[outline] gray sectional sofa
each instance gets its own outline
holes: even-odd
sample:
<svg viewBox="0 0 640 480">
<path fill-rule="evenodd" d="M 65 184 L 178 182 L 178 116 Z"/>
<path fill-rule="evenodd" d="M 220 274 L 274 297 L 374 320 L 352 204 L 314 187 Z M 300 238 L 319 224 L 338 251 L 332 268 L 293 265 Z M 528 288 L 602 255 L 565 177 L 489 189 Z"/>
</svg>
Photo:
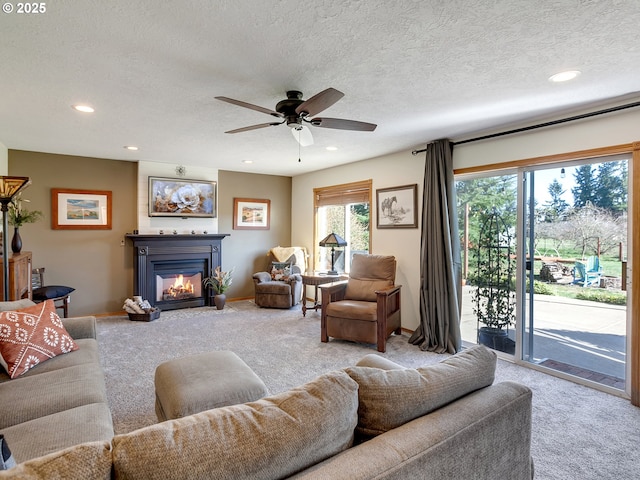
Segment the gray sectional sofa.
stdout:
<svg viewBox="0 0 640 480">
<path fill-rule="evenodd" d="M 0 478 L 33 479 L 249 479 L 254 480 L 284 478 L 307 479 L 490 479 L 529 480 L 534 476 L 530 453 L 531 429 L 531 390 L 513 382 L 493 384 L 496 355 L 483 347 L 471 348 L 442 362 L 419 369 L 406 369 L 378 355 L 368 355 L 353 367 L 325 374 L 304 385 L 254 402 L 212 409 L 113 437 L 110 415 L 105 400 L 104 380 L 97 359 L 94 318 L 66 319 L 65 325 L 81 349 L 45 362 L 14 381 L 3 377 L 0 386 L 0 433 L 4 433 L 19 465 L 0 474 Z"/>
<path fill-rule="evenodd" d="M 96 321 L 93 316 L 62 319 L 66 329 L 79 346 L 78 350 L 48 360 L 15 379 L 11 380 L 6 372 L 0 367 L 0 432 L 4 435 L 16 461 L 21 462 L 67 448 L 81 443 L 95 441 L 109 441 L 114 435 L 110 411 L 107 404 L 105 382 L 98 355 L 98 344 L 96 338 Z M 16 310 L 35 304 L 28 299 L 14 302 L 0 302 L 0 311 Z"/>
</svg>

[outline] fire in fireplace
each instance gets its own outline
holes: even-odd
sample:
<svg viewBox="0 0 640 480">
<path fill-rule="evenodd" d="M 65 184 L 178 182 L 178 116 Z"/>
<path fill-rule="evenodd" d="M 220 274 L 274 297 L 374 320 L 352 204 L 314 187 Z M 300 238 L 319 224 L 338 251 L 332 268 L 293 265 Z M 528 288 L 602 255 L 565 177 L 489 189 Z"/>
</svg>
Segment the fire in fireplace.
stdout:
<svg viewBox="0 0 640 480">
<path fill-rule="evenodd" d="M 201 297 L 202 295 L 202 275 L 199 271 L 194 273 L 166 274 L 156 274 L 156 302 L 177 301 Z"/>
</svg>

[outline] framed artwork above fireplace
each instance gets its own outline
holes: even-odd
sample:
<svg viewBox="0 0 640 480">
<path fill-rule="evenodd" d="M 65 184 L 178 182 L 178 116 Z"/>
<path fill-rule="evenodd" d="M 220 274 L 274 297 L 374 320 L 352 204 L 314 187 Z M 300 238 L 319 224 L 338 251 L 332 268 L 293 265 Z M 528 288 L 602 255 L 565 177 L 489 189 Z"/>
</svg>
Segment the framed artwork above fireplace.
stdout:
<svg viewBox="0 0 640 480">
<path fill-rule="evenodd" d="M 217 214 L 216 192 L 217 182 L 213 181 L 179 179 L 155 177 L 150 176 L 148 188 L 149 196 L 148 208 L 150 217 L 158 216 L 169 217 L 180 217 L 184 218 L 193 217 L 215 218 Z"/>
</svg>

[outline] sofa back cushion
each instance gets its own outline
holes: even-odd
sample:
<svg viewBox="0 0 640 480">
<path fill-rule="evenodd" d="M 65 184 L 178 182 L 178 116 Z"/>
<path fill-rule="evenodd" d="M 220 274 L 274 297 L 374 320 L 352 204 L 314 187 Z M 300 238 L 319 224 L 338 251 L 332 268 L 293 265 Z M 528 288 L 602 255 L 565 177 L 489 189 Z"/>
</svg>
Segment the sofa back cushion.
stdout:
<svg viewBox="0 0 640 480">
<path fill-rule="evenodd" d="M 452 356 L 440 363 L 415 369 L 402 369 L 386 370 L 368 367 L 350 367 L 345 370 L 359 385 L 359 415 L 357 431 L 359 440 L 366 439 L 383 433 L 437 409 L 469 393 L 492 384 L 494 380 L 496 361 L 496 354 L 483 346 L 477 346 Z"/>
<path fill-rule="evenodd" d="M 111 450 L 109 442 L 88 442 L 24 462 L 0 474 L 0 479 L 33 480 L 47 480 L 54 479 L 77 480 L 110 480 L 112 467 Z"/>
<path fill-rule="evenodd" d="M 357 384 L 345 373 L 340 371 L 326 374 L 309 383 L 286 392 L 249 403 L 214 409 L 147 427 L 131 433 L 114 437 L 113 452 L 115 478 L 139 479 L 249 479 L 254 480 L 284 478 L 349 448 L 353 442 L 358 406 Z"/>
</svg>

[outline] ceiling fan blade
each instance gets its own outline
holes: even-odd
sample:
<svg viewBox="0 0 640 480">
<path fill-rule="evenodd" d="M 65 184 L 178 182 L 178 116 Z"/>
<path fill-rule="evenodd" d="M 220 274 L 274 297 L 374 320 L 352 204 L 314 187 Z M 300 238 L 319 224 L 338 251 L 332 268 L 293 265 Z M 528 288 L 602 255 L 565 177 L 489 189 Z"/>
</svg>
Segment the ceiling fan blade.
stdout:
<svg viewBox="0 0 640 480">
<path fill-rule="evenodd" d="M 333 88 L 329 88 L 310 98 L 298 106 L 295 111 L 298 115 L 304 113 L 308 116 L 313 116 L 328 108 L 341 99 L 345 94 Z"/>
<path fill-rule="evenodd" d="M 233 134 L 262 128 L 273 126 L 281 125 L 283 122 L 273 122 L 271 123 L 266 123 L 249 126 L 236 129 L 224 132 L 225 133 Z"/>
<path fill-rule="evenodd" d="M 308 122 L 317 127 L 337 129 L 361 131 L 374 131 L 378 125 L 375 124 L 357 121 L 343 119 L 329 118 L 318 118 L 320 117 L 309 120 Z"/>
<path fill-rule="evenodd" d="M 214 98 L 234 105 L 239 106 L 271 115 L 278 117 L 282 117 L 282 115 L 276 111 L 255 105 L 245 102 L 237 100 L 222 96 L 218 96 Z"/>
<path fill-rule="evenodd" d="M 304 147 L 312 145 L 314 143 L 312 134 L 310 130 L 307 126 L 303 125 L 298 126 L 291 129 L 292 134 L 297 141 L 298 141 L 300 145 Z"/>
</svg>

